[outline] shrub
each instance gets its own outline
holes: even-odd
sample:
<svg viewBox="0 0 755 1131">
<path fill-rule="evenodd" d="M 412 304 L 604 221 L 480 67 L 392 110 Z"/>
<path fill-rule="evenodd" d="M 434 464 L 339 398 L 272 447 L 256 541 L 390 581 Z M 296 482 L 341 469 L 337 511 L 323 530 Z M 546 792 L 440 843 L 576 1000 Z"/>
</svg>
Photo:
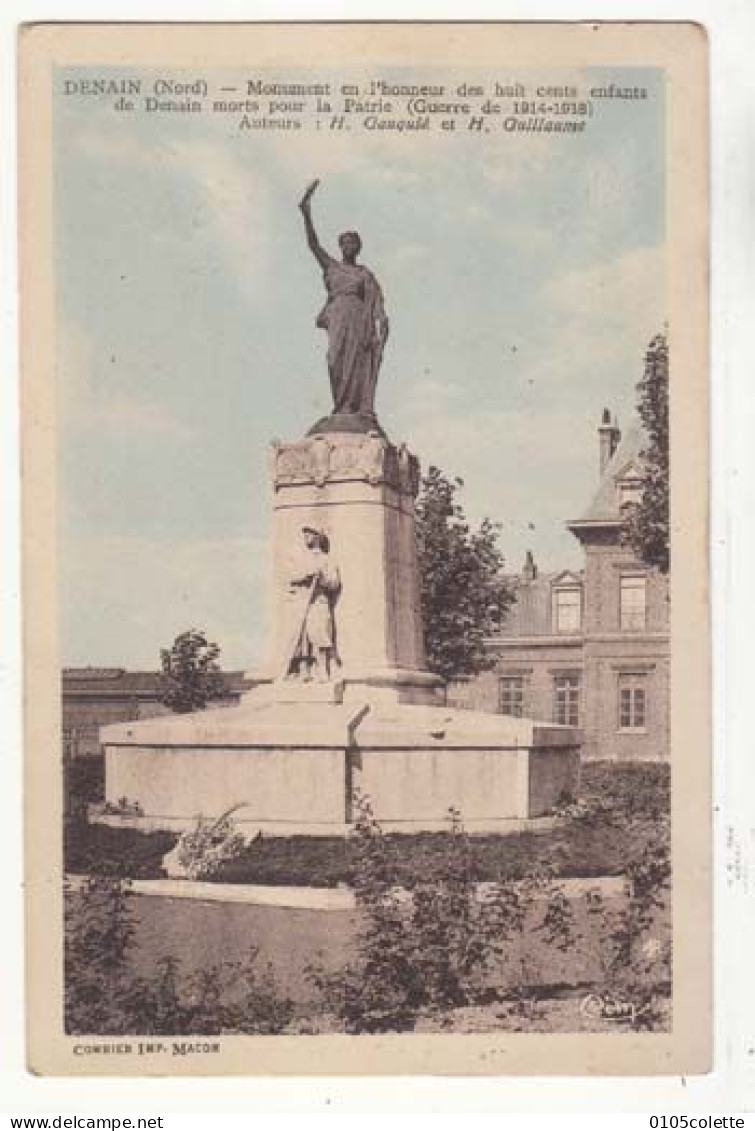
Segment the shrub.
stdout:
<svg viewBox="0 0 755 1131">
<path fill-rule="evenodd" d="M 555 970 L 555 952 L 568 956 L 576 969 L 587 969 L 591 948 L 597 951 L 602 973 L 597 988 L 609 1004 L 614 997 L 629 1005 L 619 1023 L 653 1029 L 661 1019 L 670 981 L 670 943 L 663 937 L 670 873 L 667 829 L 661 820 L 654 836 L 626 863 L 627 893 L 625 905 L 618 907 L 593 891 L 586 900 L 587 925 L 576 917 L 574 902 L 559 883 L 556 865 L 534 864 L 524 876 L 503 874 L 495 881 L 479 884 L 478 845 L 464 832 L 458 812 L 451 812 L 451 830 L 427 875 L 409 890 L 398 886 L 403 869 L 399 840 L 384 835 L 364 798 L 357 800 L 358 818 L 352 840 L 353 884 L 363 923 L 357 935 L 356 959 L 337 974 L 314 968 L 310 972 L 328 1007 L 351 1033 L 412 1029 L 422 1012 L 442 1016 L 456 1007 L 478 1004 L 502 995 L 511 1003 L 511 1021 L 526 1025 L 543 1018 L 540 1002 L 555 988 L 543 979 L 543 969 Z M 538 955 L 527 940 L 539 940 Z"/>
<path fill-rule="evenodd" d="M 103 877 L 89 877 L 78 897 L 68 898 L 65 903 L 65 941 L 64 950 L 66 1031 L 70 1033 L 98 1033 L 127 1032 L 142 987 L 127 969 L 127 958 L 133 941 L 134 923 L 128 902 L 129 886 L 118 879 Z"/>
<path fill-rule="evenodd" d="M 245 963 L 224 963 L 186 975 L 177 957 L 167 954 L 158 963 L 157 972 L 151 978 L 134 974 L 131 964 L 134 948 L 134 924 L 129 883 L 120 879 L 99 876 L 89 878 L 81 892 L 67 894 L 65 913 L 65 1024 L 67 1033 L 170 1035 L 234 1033 L 274 1034 L 282 1032 L 293 1018 L 293 1003 L 279 992 L 269 967 L 260 972 L 257 966 L 257 952 L 253 950 Z"/>
<path fill-rule="evenodd" d="M 411 1029 L 421 1011 L 440 1011 L 478 1001 L 487 991 L 488 976 L 507 962 L 510 941 L 523 930 L 536 899 L 553 877 L 546 870 L 536 869 L 524 880 L 501 879 L 480 892 L 478 885 L 479 866 L 471 839 L 464 831 L 458 811 L 450 811 L 451 829 L 442 859 L 436 859 L 434 872 L 407 892 L 396 885 L 401 863 L 396 840 L 384 836 L 365 798 L 356 799 L 358 817 L 353 835 L 355 892 L 363 923 L 357 937 L 357 960 L 335 975 L 315 968 L 310 973 L 328 1005 L 351 1033 Z M 567 934 L 568 911 L 561 902 L 553 906 L 545 900 L 545 935 L 562 943 Z"/>
<path fill-rule="evenodd" d="M 64 840 L 64 852 L 65 870 L 73 874 L 92 874 L 135 879 L 156 878 L 162 875 L 162 859 L 176 843 L 177 837 L 175 833 L 165 832 L 153 832 L 149 833 L 127 828 L 113 828 L 105 825 L 91 824 L 82 819 L 69 822 L 65 829 Z"/>
<path fill-rule="evenodd" d="M 652 1029 L 662 1016 L 662 1000 L 668 997 L 671 986 L 671 938 L 669 925 L 671 866 L 668 837 L 661 834 L 629 863 L 627 869 L 627 901 L 622 909 L 606 915 L 604 930 L 609 949 L 608 979 L 613 988 L 633 1007 L 629 1019 L 633 1029 Z"/>
<path fill-rule="evenodd" d="M 104 755 L 91 755 L 67 759 L 64 764 L 65 784 L 68 794 L 71 812 L 75 812 L 89 804 L 103 801 L 105 780 Z"/>
<path fill-rule="evenodd" d="M 267 966 L 262 974 L 257 967 L 257 952 L 253 948 L 246 962 L 221 963 L 188 975 L 183 974 L 178 960 L 172 956 L 164 956 L 158 964 L 157 976 L 147 983 L 137 1019 L 138 1031 L 148 1035 L 161 1035 L 241 1033 L 263 1035 L 281 1034 L 292 1020 L 294 1013 L 293 1002 L 279 994 L 271 969 Z"/>
<path fill-rule="evenodd" d="M 314 966 L 310 971 L 312 980 L 349 1032 L 378 1032 L 411 1028 L 421 1001 L 421 992 L 413 962 L 411 942 L 407 929 L 407 907 L 396 887 L 395 858 L 366 800 L 356 797 L 355 804 L 357 818 L 353 835 L 354 864 L 353 881 L 357 904 L 363 915 L 357 938 L 358 959 L 335 974 L 329 974 Z"/>
</svg>

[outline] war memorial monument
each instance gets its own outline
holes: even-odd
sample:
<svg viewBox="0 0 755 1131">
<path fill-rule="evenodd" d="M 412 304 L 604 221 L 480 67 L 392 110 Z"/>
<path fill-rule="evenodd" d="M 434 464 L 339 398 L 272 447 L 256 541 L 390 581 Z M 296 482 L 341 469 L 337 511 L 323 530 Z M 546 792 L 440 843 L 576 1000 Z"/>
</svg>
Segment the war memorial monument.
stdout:
<svg viewBox="0 0 755 1131">
<path fill-rule="evenodd" d="M 469 831 L 506 831 L 548 813 L 563 795 L 576 793 L 580 737 L 576 729 L 533 720 L 445 707 L 444 682 L 428 669 L 424 651 L 414 512 L 420 477 L 417 456 L 385 435 L 375 412 L 375 392 L 390 328 L 381 288 L 375 276 L 357 261 L 362 243 L 356 231 L 340 235 L 340 261 L 321 246 L 310 213 L 315 180 L 300 201 L 308 247 L 322 269 L 327 298 L 316 324 L 327 333 L 327 357 L 333 406 L 331 414 L 313 424 L 304 438 L 272 446 L 270 467 L 272 511 L 270 638 L 264 662 L 250 673 L 253 685 L 237 706 L 107 726 L 100 730 L 106 759 L 106 799 L 113 806 L 125 796 L 142 814 L 122 819 L 146 829 L 186 829 L 202 814 L 211 818 L 237 806 L 233 821 L 247 833 L 333 835 L 353 826 L 355 796 L 367 797 L 383 828 L 407 832 L 448 827 L 449 808 L 459 810 Z"/>
</svg>

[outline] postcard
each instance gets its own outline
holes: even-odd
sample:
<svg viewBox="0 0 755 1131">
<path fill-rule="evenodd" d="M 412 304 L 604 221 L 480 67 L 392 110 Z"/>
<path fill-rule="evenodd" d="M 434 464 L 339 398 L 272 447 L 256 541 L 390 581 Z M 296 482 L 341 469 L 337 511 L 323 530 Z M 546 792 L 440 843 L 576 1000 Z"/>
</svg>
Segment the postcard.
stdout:
<svg viewBox="0 0 755 1131">
<path fill-rule="evenodd" d="M 697 24 L 323 23 L 275 24 L 35 24 L 20 31 L 20 124 L 29 1068 L 43 1075 L 357 1074 L 566 1075 L 703 1073 L 711 1067 L 710 674 L 708 531 L 708 230 L 707 39 Z"/>
</svg>

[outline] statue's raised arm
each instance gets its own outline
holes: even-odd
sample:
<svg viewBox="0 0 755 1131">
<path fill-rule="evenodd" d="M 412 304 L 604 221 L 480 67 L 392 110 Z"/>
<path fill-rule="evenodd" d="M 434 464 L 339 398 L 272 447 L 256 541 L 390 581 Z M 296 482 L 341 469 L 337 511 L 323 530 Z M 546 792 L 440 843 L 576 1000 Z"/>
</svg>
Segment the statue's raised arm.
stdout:
<svg viewBox="0 0 755 1131">
<path fill-rule="evenodd" d="M 308 246 L 322 268 L 325 269 L 330 258 L 320 243 L 311 217 L 311 198 L 319 184 L 319 180 L 315 179 L 308 186 L 299 204 L 299 208 L 304 218 L 305 229 Z"/>
<path fill-rule="evenodd" d="M 307 188 L 299 204 L 303 216 L 308 246 L 322 269 L 327 300 L 316 320 L 316 325 L 328 333 L 327 357 L 333 404 L 332 414 L 309 429 L 311 434 L 328 431 L 381 431 L 375 412 L 375 391 L 389 329 L 381 287 L 372 272 L 357 261 L 362 244 L 358 231 L 343 231 L 338 238 L 341 261 L 329 256 L 320 243 L 311 218 L 311 199 L 319 184 L 315 179 Z"/>
</svg>

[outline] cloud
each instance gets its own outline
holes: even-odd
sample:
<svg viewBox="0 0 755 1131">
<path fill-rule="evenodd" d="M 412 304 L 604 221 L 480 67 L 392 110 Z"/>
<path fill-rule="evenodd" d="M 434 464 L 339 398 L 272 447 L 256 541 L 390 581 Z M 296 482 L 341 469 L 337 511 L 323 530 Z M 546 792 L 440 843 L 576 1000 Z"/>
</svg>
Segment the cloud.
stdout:
<svg viewBox="0 0 755 1131">
<path fill-rule="evenodd" d="M 656 157 L 654 149 L 645 145 L 641 147 L 636 139 L 624 136 L 621 147 L 614 148 L 608 154 L 592 155 L 586 160 L 585 173 L 589 217 L 617 214 L 627 216 L 635 215 L 642 205 L 642 199 L 648 188 L 648 180 L 652 187 L 657 182 L 660 172 L 656 165 Z"/>
<path fill-rule="evenodd" d="M 155 668 L 159 663 L 159 648 L 169 645 L 178 633 L 193 625 L 203 630 L 221 646 L 223 666 L 243 669 L 258 656 L 265 639 L 263 612 L 267 590 L 268 552 L 266 540 L 236 535 L 215 539 L 165 539 L 130 536 L 89 536 L 67 538 L 61 561 L 61 600 L 64 613 L 64 662 L 74 666 L 89 663 L 109 663 L 131 667 Z"/>
<path fill-rule="evenodd" d="M 189 177 L 202 194 L 202 209 L 206 215 L 198 217 L 198 226 L 205 222 L 219 241 L 243 292 L 249 298 L 256 298 L 266 276 L 270 253 L 270 208 L 269 191 L 265 183 L 239 155 L 226 145 L 199 139 L 171 143 L 164 152 L 164 159 L 177 179 Z"/>
<path fill-rule="evenodd" d="M 153 162 L 157 156 L 154 145 L 146 142 L 133 133 L 129 133 L 124 130 L 105 129 L 82 124 L 78 131 L 69 133 L 69 144 L 85 156 L 95 161 L 106 162 L 114 161 L 143 164 Z"/>
<path fill-rule="evenodd" d="M 423 415 L 419 415 L 407 426 L 407 440 L 425 468 L 432 462 L 448 474 L 464 479 L 462 502 L 473 522 L 486 515 L 503 523 L 501 545 L 508 560 L 518 563 L 527 548 L 533 548 L 556 564 L 580 561 L 578 548 L 565 530 L 564 521 L 582 511 L 593 485 L 593 462 L 584 455 L 593 442 L 593 422 L 584 411 L 485 410 L 459 407 L 433 406 Z"/>
<path fill-rule="evenodd" d="M 559 163 L 559 146 L 550 135 L 524 135 L 516 134 L 516 147 L 512 141 L 505 139 L 496 145 L 486 146 L 481 155 L 480 166 L 483 179 L 501 189 L 510 190 L 532 182 L 537 179 L 544 180 L 551 176 L 553 168 Z"/>
<path fill-rule="evenodd" d="M 431 452 L 433 462 L 438 463 L 451 473 L 458 474 L 469 481 L 470 488 L 482 497 L 482 492 L 492 492 L 491 499 L 498 499 L 501 486 L 500 469 L 510 468 L 519 481 L 529 467 L 537 466 L 538 473 L 560 467 L 574 459 L 575 436 L 585 431 L 585 422 L 582 414 L 559 411 L 493 410 L 476 409 L 465 412 L 431 412 L 409 426 L 411 445 L 420 454 Z M 500 511 L 500 502 L 489 510 L 493 514 Z M 519 494 L 526 494 L 520 481 Z"/>
<path fill-rule="evenodd" d="M 628 251 L 614 259 L 590 266 L 565 272 L 550 279 L 543 288 L 543 297 L 553 309 L 577 328 L 592 327 L 611 337 L 615 349 L 646 344 L 666 320 L 665 254 L 663 246 L 655 245 Z"/>
<path fill-rule="evenodd" d="M 56 357 L 56 385 L 58 390 L 60 419 L 64 427 L 104 433 L 112 431 L 122 435 L 148 436 L 187 441 L 195 438 L 196 430 L 172 414 L 161 403 L 113 391 L 106 383 L 95 379 L 95 349 L 91 338 L 80 326 L 61 319 L 58 331 Z"/>
<path fill-rule="evenodd" d="M 525 260 L 536 258 L 541 259 L 554 253 L 558 238 L 557 231 L 538 222 L 528 220 L 520 216 L 515 223 L 507 222 L 506 213 L 501 211 L 500 207 L 475 201 L 467 204 L 460 209 L 460 218 L 464 224 L 483 232 L 486 240 L 500 245 L 510 257 L 520 257 Z"/>
<path fill-rule="evenodd" d="M 90 160 L 101 163 L 148 167 L 172 183 L 166 191 L 175 197 L 182 182 L 191 184 L 200 194 L 199 210 L 193 221 L 195 228 L 207 227 L 213 240 L 218 242 L 244 294 L 251 300 L 257 297 L 265 275 L 270 253 L 269 228 L 270 199 L 264 178 L 258 176 L 240 148 L 231 148 L 223 138 L 215 140 L 200 135 L 172 141 L 168 144 L 146 141 L 135 134 L 120 133 L 100 128 L 83 127 L 73 138 L 72 144 Z"/>
<path fill-rule="evenodd" d="M 400 133 L 393 131 L 368 131 L 363 129 L 355 116 L 349 132 L 335 130 L 317 131 L 308 127 L 299 132 L 268 138 L 279 164 L 297 184 L 301 182 L 302 190 L 313 177 L 320 176 L 325 180 L 344 175 L 358 179 L 365 178 L 371 183 L 379 182 L 397 190 L 421 187 L 426 177 L 427 169 L 450 158 L 448 139 L 437 133 Z"/>
<path fill-rule="evenodd" d="M 422 264 L 430 258 L 431 252 L 427 246 L 409 242 L 395 244 L 383 252 L 383 260 L 388 270 L 400 271 L 407 268 Z"/>
<path fill-rule="evenodd" d="M 426 373 L 422 376 L 415 378 L 406 388 L 403 404 L 403 415 L 410 422 L 419 422 L 427 419 L 429 414 L 433 419 L 439 419 L 449 413 L 457 412 L 464 407 L 465 390 L 460 383 L 449 380 L 441 380 Z"/>
</svg>

